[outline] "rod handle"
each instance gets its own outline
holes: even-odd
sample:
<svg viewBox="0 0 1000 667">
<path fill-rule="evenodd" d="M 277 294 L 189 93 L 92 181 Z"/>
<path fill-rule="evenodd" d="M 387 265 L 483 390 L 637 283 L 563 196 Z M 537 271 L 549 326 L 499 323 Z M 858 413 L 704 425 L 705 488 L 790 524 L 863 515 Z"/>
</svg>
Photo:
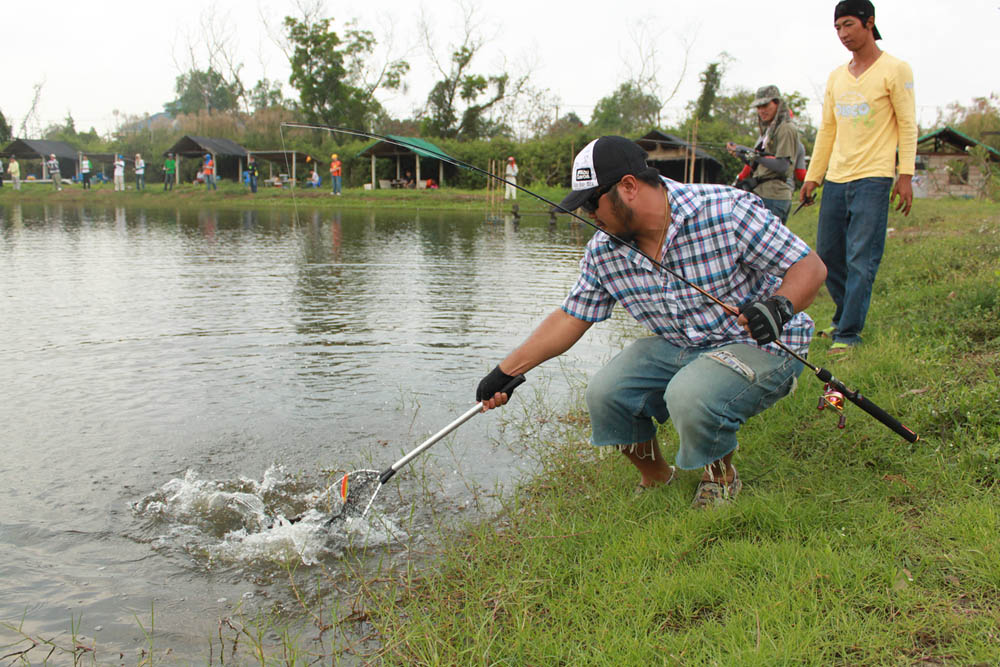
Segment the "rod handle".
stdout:
<svg viewBox="0 0 1000 667">
<path fill-rule="evenodd" d="M 819 368 L 816 372 L 817 377 L 821 380 L 830 384 L 843 394 L 846 398 L 893 431 L 909 442 L 913 443 L 919 441 L 919 436 L 866 397 L 855 391 L 851 390 L 838 380 L 827 369 Z"/>
</svg>

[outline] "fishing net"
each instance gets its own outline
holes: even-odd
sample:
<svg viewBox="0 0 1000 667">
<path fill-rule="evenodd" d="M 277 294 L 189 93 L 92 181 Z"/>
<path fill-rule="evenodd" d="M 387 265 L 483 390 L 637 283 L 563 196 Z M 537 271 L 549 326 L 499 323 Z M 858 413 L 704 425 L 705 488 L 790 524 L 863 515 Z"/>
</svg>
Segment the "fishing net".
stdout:
<svg viewBox="0 0 1000 667">
<path fill-rule="evenodd" d="M 346 474 L 326 491 L 331 497 L 332 503 L 331 516 L 327 524 L 348 519 L 357 519 L 363 517 L 371 506 L 381 487 L 380 478 L 380 472 L 376 470 L 358 470 Z"/>
</svg>

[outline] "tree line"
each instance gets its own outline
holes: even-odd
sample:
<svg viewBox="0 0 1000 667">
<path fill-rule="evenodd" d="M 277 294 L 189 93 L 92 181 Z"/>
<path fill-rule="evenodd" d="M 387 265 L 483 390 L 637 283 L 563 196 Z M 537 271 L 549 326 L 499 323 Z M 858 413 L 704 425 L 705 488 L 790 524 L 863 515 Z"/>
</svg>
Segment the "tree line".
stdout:
<svg viewBox="0 0 1000 667">
<path fill-rule="evenodd" d="M 723 84 L 732 57 L 723 53 L 701 71 L 699 96 L 685 105 L 682 116 L 665 127 L 663 111 L 675 95 L 686 72 L 690 44 L 681 43 L 682 57 L 662 58 L 658 51 L 662 37 L 647 32 L 631 34 L 633 61 L 624 63 L 627 75 L 614 91 L 598 100 L 587 123 L 572 112 L 561 113 L 558 97 L 532 85 L 530 73 L 482 68 L 478 60 L 487 44 L 473 7 L 460 4 L 461 28 L 444 47 L 425 16 L 419 19 L 418 31 L 436 76 L 423 105 L 407 118 L 392 117 L 379 98 L 403 90 L 412 65 L 394 52 L 391 34 L 381 40 L 352 21 L 339 26 L 325 14 L 321 0 L 302 1 L 297 16 L 285 16 L 273 35 L 290 63 L 289 85 L 298 96 L 286 99 L 281 82 L 262 78 L 252 84 L 245 81 L 233 37 L 221 19 L 202 18 L 200 37 L 189 45 L 189 62 L 178 64 L 174 98 L 164 104 L 165 114 L 139 117 L 122 116 L 110 135 L 78 131 L 71 115 L 41 131 L 42 138 L 67 141 L 85 151 L 159 156 L 184 133 L 228 138 L 255 150 L 298 149 L 322 158 L 336 151 L 345 165 L 345 185 L 356 186 L 370 179 L 370 165 L 353 157 L 368 143 L 330 133 L 280 129 L 281 122 L 296 121 L 364 129 L 378 133 L 424 137 L 457 158 L 479 165 L 516 154 L 522 181 L 566 185 L 573 153 L 594 137 L 614 133 L 636 138 L 654 127 L 695 142 L 724 164 L 723 178 L 732 179 L 742 165 L 720 147 L 728 140 L 752 146 L 759 133 L 751 88 Z M 964 106 L 956 103 L 943 112 L 940 119 L 993 147 L 1000 143 L 1000 106 L 995 94 Z M 817 130 L 805 113 L 807 98 L 795 90 L 785 96 L 809 152 Z M 463 174 L 452 185 L 479 187 L 486 181 L 472 174 Z M 672 62 L 671 86 L 664 86 L 657 62 Z M 0 111 L 0 140 L 8 141 L 13 132 Z"/>
</svg>

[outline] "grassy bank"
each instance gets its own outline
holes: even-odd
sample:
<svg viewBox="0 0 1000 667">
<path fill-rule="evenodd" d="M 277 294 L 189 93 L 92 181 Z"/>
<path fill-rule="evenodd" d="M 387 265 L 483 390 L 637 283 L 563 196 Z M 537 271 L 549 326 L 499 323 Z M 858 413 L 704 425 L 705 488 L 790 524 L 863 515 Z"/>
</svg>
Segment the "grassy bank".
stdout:
<svg viewBox="0 0 1000 667">
<path fill-rule="evenodd" d="M 427 210 L 490 210 L 490 202 L 486 191 L 446 188 L 434 190 L 380 190 L 346 189 L 341 196 L 332 196 L 328 188 L 314 189 L 301 187 L 294 190 L 287 188 L 260 187 L 255 195 L 247 187 L 229 182 L 220 183 L 217 191 L 207 191 L 205 187 L 188 184 L 179 185 L 170 191 L 164 191 L 162 184 L 148 184 L 145 190 L 136 192 L 133 182 L 125 192 L 114 192 L 112 184 L 95 184 L 91 190 L 84 190 L 78 185 L 68 185 L 56 192 L 50 184 L 22 182 L 22 191 L 16 192 L 7 182 L 0 190 L 0 203 L 62 203 L 76 205 L 88 204 L 109 206 L 148 207 L 197 207 L 214 206 L 232 208 L 293 208 L 297 206 L 326 209 L 341 209 L 379 207 Z M 548 206 L 531 196 L 520 192 L 517 202 L 520 213 L 548 213 Z M 541 186 L 535 192 L 550 200 L 558 202 L 566 193 L 564 189 Z M 509 213 L 513 203 L 494 200 L 493 206 L 498 213 Z"/>
<path fill-rule="evenodd" d="M 746 484 L 736 504 L 705 513 L 689 509 L 698 475 L 685 472 L 673 486 L 633 497 L 636 474 L 620 455 L 599 457 L 588 443 L 587 415 L 578 409 L 565 417 L 557 435 L 542 443 L 532 435 L 541 417 L 527 385 L 507 411 L 544 469 L 540 475 L 509 498 L 495 520 L 469 527 L 425 570 L 401 573 L 367 591 L 367 612 L 384 644 L 376 658 L 389 664 L 631 664 L 837 664 L 994 664 L 1000 652 L 1000 414 L 1000 206 L 968 201 L 918 201 L 910 218 L 895 216 L 875 291 L 864 345 L 845 357 L 827 359 L 828 341 L 814 341 L 809 357 L 867 395 L 921 435 L 919 443 L 907 443 L 851 405 L 846 430 L 837 430 L 834 416 L 815 409 L 823 385 L 806 371 L 796 393 L 745 426 L 736 463 Z M 816 208 L 793 217 L 792 227 L 810 242 L 814 239 Z M 809 312 L 824 326 L 833 310 L 825 291 Z M 668 457 L 677 449 L 671 425 L 659 430 Z"/>
</svg>

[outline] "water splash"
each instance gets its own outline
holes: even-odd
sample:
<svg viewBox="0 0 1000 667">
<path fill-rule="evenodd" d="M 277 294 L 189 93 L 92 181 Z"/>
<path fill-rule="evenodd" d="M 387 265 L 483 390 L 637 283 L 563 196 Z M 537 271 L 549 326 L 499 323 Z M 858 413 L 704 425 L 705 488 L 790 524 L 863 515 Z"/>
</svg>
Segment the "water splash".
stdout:
<svg viewBox="0 0 1000 667">
<path fill-rule="evenodd" d="M 220 564 L 255 563 L 281 564 L 299 561 L 307 565 L 314 565 L 326 558 L 339 558 L 347 550 L 388 544 L 402 531 L 387 515 L 373 513 L 363 519 L 344 517 L 339 495 L 330 486 L 306 483 L 288 474 L 282 466 L 271 466 L 260 479 L 217 480 L 201 479 L 196 471 L 188 469 L 182 478 L 171 479 L 158 489 L 132 504 L 132 512 L 149 523 L 150 528 L 160 533 L 153 541 L 160 544 L 170 541 L 172 536 L 184 535 L 186 551 L 204 559 L 206 566 L 214 567 Z"/>
</svg>

